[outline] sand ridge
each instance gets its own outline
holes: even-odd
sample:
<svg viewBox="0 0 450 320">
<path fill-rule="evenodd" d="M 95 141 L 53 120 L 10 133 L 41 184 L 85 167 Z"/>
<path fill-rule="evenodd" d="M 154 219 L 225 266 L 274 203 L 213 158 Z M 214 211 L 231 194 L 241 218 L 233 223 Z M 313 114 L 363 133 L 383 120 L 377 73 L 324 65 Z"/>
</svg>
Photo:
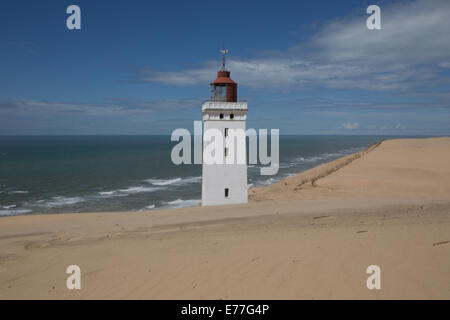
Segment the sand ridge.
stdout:
<svg viewBox="0 0 450 320">
<path fill-rule="evenodd" d="M 373 145 L 367 149 L 322 165 L 283 180 L 270 186 L 253 188 L 249 192 L 249 199 L 255 201 L 269 200 L 314 199 L 337 197 L 344 198 L 367 197 L 376 197 L 413 198 L 420 197 L 426 199 L 450 197 L 450 137 L 441 138 L 385 140 Z"/>
</svg>

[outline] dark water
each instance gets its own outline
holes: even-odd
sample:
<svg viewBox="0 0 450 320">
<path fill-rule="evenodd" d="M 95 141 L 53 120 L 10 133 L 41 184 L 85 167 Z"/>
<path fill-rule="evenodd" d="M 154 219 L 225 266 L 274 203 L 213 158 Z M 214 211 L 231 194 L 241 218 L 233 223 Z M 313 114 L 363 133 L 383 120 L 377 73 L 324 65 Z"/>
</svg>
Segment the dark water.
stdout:
<svg viewBox="0 0 450 320">
<path fill-rule="evenodd" d="M 142 210 L 198 205 L 201 195 L 201 165 L 174 165 L 170 160 L 171 149 L 177 142 L 171 142 L 169 136 L 66 136 L 12 137 L 2 136 L 0 140 L 0 216 L 24 214 L 74 212 Z M 276 176 L 260 176 L 258 165 L 248 167 L 249 186 L 267 185 L 293 174 L 357 151 L 367 147 L 383 138 L 375 136 L 280 136 L 280 169 Z"/>
</svg>

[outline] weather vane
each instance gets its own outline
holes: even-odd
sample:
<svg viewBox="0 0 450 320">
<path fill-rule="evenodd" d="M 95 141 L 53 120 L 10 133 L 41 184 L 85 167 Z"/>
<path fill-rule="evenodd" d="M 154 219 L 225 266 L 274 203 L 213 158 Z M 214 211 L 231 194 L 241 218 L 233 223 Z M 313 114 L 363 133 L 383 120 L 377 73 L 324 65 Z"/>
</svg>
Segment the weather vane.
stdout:
<svg viewBox="0 0 450 320">
<path fill-rule="evenodd" d="M 220 51 L 222 54 L 222 70 L 225 70 L 225 56 L 229 51 L 229 50 L 224 48 L 223 46 L 221 51 Z"/>
</svg>

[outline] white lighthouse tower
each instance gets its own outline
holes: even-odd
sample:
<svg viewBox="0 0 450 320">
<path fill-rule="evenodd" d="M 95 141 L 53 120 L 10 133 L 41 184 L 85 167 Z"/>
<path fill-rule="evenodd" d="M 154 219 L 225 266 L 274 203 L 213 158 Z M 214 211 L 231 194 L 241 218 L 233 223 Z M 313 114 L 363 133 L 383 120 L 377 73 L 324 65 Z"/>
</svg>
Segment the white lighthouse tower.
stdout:
<svg viewBox="0 0 450 320">
<path fill-rule="evenodd" d="M 247 112 L 248 107 L 246 102 L 237 102 L 237 84 L 230 77 L 230 72 L 226 70 L 225 63 L 225 55 L 229 50 L 222 50 L 222 68 L 217 73 L 217 79 L 211 83 L 211 99 L 202 104 L 203 134 L 203 154 L 202 177 L 202 206 L 247 203 L 248 199 L 247 169 L 246 156 L 246 143 L 245 134 L 242 140 L 236 139 L 232 145 L 235 150 L 230 150 L 230 139 L 235 139 L 235 137 L 229 133 L 239 131 L 245 133 Z M 220 131 L 223 142 L 223 163 L 207 163 L 205 160 L 206 152 L 208 152 L 208 144 L 214 142 L 205 138 L 209 129 L 215 129 Z M 240 155 L 241 161 L 236 160 Z M 235 157 L 231 161 L 228 157 Z"/>
</svg>

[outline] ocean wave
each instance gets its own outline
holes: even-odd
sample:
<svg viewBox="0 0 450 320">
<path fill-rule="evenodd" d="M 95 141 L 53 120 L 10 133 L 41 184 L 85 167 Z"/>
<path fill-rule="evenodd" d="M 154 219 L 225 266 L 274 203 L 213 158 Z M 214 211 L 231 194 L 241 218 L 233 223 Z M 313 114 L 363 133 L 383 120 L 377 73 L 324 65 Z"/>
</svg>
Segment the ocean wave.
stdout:
<svg viewBox="0 0 450 320">
<path fill-rule="evenodd" d="M 117 191 L 127 194 L 139 193 L 146 192 L 151 192 L 160 189 L 152 187 L 136 186 L 132 186 L 125 189 L 120 189 Z"/>
<path fill-rule="evenodd" d="M 3 206 L 1 207 L 4 209 L 10 209 L 16 207 L 16 206 L 14 203 L 13 205 Z"/>
<path fill-rule="evenodd" d="M 157 186 L 162 186 L 169 185 L 175 183 L 176 183 L 182 180 L 181 178 L 175 178 L 173 179 L 150 179 L 144 180 L 147 182 Z"/>
<path fill-rule="evenodd" d="M 201 181 L 201 176 L 196 176 L 194 177 L 190 177 L 182 178 L 180 177 L 168 179 L 156 179 L 158 178 L 145 179 L 144 181 L 153 185 L 158 186 L 179 185 L 184 185 L 193 183 L 197 183 Z"/>
<path fill-rule="evenodd" d="M 166 202 L 166 203 L 168 207 L 173 208 L 191 207 L 196 206 L 200 203 L 200 200 L 194 199 L 185 200 L 179 199 L 175 199 L 177 200 Z"/>
<path fill-rule="evenodd" d="M 127 196 L 131 194 L 141 193 L 146 192 L 152 192 L 160 189 L 158 188 L 153 187 L 137 186 L 132 186 L 127 188 L 121 189 L 108 191 L 104 191 L 98 192 L 99 195 L 104 198 L 113 197 L 120 197 Z"/>
<path fill-rule="evenodd" d="M 311 163 L 320 161 L 328 158 L 329 157 L 324 154 L 322 155 L 306 157 L 300 157 L 296 159 L 297 161 L 295 162 L 304 163 Z"/>
<path fill-rule="evenodd" d="M 36 202 L 41 206 L 48 207 L 61 207 L 78 203 L 86 201 L 85 200 L 85 199 L 81 197 L 69 197 L 55 196 L 57 197 L 52 197 L 51 200 L 46 200 L 39 202 L 40 201 Z"/>
<path fill-rule="evenodd" d="M 194 176 L 196 177 L 191 177 L 185 178 L 183 179 L 183 183 L 196 183 L 201 182 L 202 178 L 202 176 Z"/>
<path fill-rule="evenodd" d="M 8 194 L 27 194 L 30 192 L 28 191 L 19 190 L 15 190 L 13 191 L 9 191 Z"/>
<path fill-rule="evenodd" d="M 131 193 L 120 192 L 122 191 L 117 190 L 113 190 L 111 191 L 104 191 L 98 192 L 99 196 L 99 197 L 96 198 L 105 198 L 120 197 L 124 197 L 129 195 Z"/>
<path fill-rule="evenodd" d="M 149 205 L 141 209 L 137 210 L 139 212 L 148 211 L 154 209 L 155 209 L 156 206 L 154 204 L 150 204 L 152 205 Z"/>
<path fill-rule="evenodd" d="M 0 210 L 0 216 L 5 216 L 16 215 L 25 214 L 33 211 L 30 209 L 15 209 L 13 210 Z"/>
<path fill-rule="evenodd" d="M 269 178 L 269 179 L 257 181 L 256 184 L 260 185 L 264 185 L 264 186 L 272 184 L 277 181 L 273 178 Z"/>
<path fill-rule="evenodd" d="M 353 147 L 355 148 L 350 148 L 341 150 L 336 152 L 324 153 L 318 155 L 306 157 L 298 157 L 296 158 L 288 164 L 283 164 L 283 166 L 293 166 L 298 164 L 319 162 L 323 160 L 328 160 L 332 158 L 337 158 L 358 152 L 362 149 L 358 147 Z"/>
<path fill-rule="evenodd" d="M 103 191 L 98 193 L 101 195 L 108 196 L 110 195 L 113 195 L 118 193 L 118 191 Z"/>
</svg>

